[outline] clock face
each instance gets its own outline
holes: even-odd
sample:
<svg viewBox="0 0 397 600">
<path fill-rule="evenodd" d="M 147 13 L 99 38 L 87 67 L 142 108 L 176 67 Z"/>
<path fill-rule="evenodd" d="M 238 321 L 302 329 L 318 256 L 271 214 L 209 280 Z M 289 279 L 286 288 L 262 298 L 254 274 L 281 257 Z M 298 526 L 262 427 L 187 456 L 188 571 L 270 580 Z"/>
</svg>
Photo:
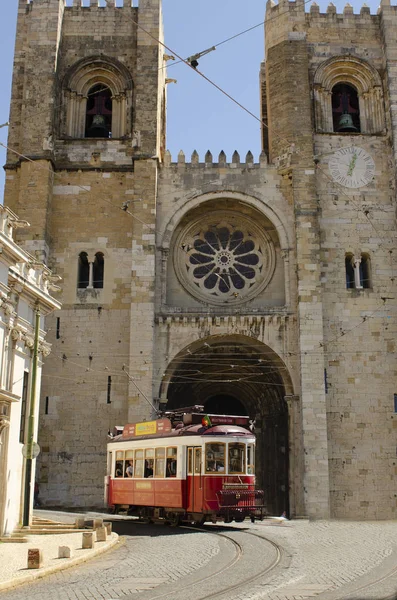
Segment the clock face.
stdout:
<svg viewBox="0 0 397 600">
<path fill-rule="evenodd" d="M 375 165 L 371 155 L 359 147 L 351 146 L 339 150 L 335 152 L 329 161 L 329 168 L 332 179 L 341 185 L 351 188 L 359 188 L 367 185 L 373 180 L 375 172 Z"/>
</svg>

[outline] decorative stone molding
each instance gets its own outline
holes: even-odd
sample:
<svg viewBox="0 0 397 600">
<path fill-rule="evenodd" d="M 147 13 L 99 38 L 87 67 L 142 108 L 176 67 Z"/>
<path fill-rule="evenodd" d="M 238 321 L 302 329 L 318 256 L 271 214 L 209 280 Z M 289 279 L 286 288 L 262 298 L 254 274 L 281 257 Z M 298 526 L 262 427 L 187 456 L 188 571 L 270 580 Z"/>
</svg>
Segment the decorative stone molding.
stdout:
<svg viewBox="0 0 397 600">
<path fill-rule="evenodd" d="M 0 307 L 7 316 L 9 316 L 13 314 L 15 310 L 15 306 L 13 302 L 8 298 L 6 298 L 8 299 L 0 298 Z"/>
<path fill-rule="evenodd" d="M 39 352 L 41 352 L 44 358 L 48 357 L 51 352 L 52 346 L 52 345 L 44 341 L 39 343 Z"/>
<path fill-rule="evenodd" d="M 161 326 L 167 326 L 173 324 L 185 327 L 200 327 L 204 326 L 227 327 L 238 327 L 243 329 L 255 326 L 261 326 L 277 328 L 281 329 L 285 327 L 288 319 L 292 317 L 288 315 L 240 315 L 204 316 L 175 314 L 171 315 L 163 315 L 155 316 L 155 321 Z"/>
<path fill-rule="evenodd" d="M 25 333 L 26 334 L 23 334 L 22 338 L 27 348 L 32 349 L 34 346 L 34 337 L 31 336 Z"/>
<path fill-rule="evenodd" d="M 361 133 L 376 133 L 383 132 L 385 128 L 383 97 L 381 78 L 376 69 L 366 61 L 349 55 L 350 56 L 336 56 L 323 62 L 318 68 L 315 74 L 313 83 L 314 87 L 315 111 L 316 127 L 318 132 L 333 132 L 332 97 L 332 89 L 339 83 L 345 83 L 352 86 L 357 90 L 359 102 Z"/>
<path fill-rule="evenodd" d="M 0 437 L 2 433 L 10 424 L 10 421 L 8 416 L 3 415 L 1 416 L 0 417 Z"/>
<path fill-rule="evenodd" d="M 87 100 L 90 91 L 96 84 L 101 84 L 110 90 L 112 99 L 112 123 L 111 128 L 112 138 L 120 138 L 125 136 L 132 130 L 132 124 L 128 122 L 128 114 L 132 105 L 132 81 L 131 76 L 125 66 L 111 58 L 103 57 L 89 57 L 74 65 L 65 79 L 64 88 L 64 103 L 66 107 L 66 135 L 73 138 L 84 138 Z"/>
<path fill-rule="evenodd" d="M 15 342 L 22 339 L 23 331 L 20 329 L 16 327 L 12 328 L 10 333 L 11 337 L 11 339 Z"/>
</svg>

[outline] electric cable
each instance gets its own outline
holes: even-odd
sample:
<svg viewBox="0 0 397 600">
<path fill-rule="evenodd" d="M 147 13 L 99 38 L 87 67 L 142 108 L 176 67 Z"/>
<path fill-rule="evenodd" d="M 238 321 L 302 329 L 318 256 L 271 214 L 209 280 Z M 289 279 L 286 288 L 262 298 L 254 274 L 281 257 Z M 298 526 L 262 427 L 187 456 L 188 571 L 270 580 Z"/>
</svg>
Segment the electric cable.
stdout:
<svg viewBox="0 0 397 600">
<path fill-rule="evenodd" d="M 199 75 L 244 111 L 266 128 L 269 129 L 268 124 L 264 122 L 264 120 L 256 116 L 253 112 L 248 109 L 199 70 L 178 54 L 163 42 L 150 33 L 135 20 L 128 16 L 127 18 L 152 39 L 162 46 L 172 54 L 176 56 L 179 60 L 195 71 Z M 333 181 L 331 177 L 317 164 L 317 170 L 321 171 L 331 182 L 339 186 L 340 192 L 351 201 L 349 196 L 343 189 L 341 185 Z M 272 132 L 276 138 L 282 141 L 286 141 L 289 147 L 295 145 L 285 137 L 278 134 L 277 129 L 273 129 Z M 365 217 L 371 224 L 378 235 L 379 233 L 369 216 L 364 212 Z M 110 6 L 110 0 L 105 0 L 107 6 Z M 295 153 L 301 154 L 297 148 Z M 362 210 L 358 205 L 356 210 Z M 313 154 L 313 162 L 315 165 L 315 159 Z"/>
</svg>

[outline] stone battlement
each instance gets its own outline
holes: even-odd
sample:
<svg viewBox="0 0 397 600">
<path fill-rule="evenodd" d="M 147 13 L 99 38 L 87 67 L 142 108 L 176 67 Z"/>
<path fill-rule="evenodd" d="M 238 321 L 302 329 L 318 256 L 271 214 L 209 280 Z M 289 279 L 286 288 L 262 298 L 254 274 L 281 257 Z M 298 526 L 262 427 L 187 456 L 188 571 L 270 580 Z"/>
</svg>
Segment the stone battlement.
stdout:
<svg viewBox="0 0 397 600">
<path fill-rule="evenodd" d="M 397 6 L 391 6 L 390 0 L 381 0 L 377 15 L 371 15 L 370 8 L 364 3 L 359 13 L 355 14 L 352 6 L 347 2 L 342 13 L 337 13 L 335 4 L 330 2 L 325 13 L 320 13 L 320 6 L 314 1 L 310 6 L 309 11 L 306 11 L 306 3 L 302 0 L 296 0 L 292 1 L 286 0 L 280 0 L 277 4 L 272 0 L 267 0 L 266 9 L 266 21 L 269 22 L 280 16 L 288 13 L 296 19 L 302 16 L 308 23 L 312 20 L 332 21 L 336 19 L 341 23 L 345 19 L 368 23 L 368 18 L 376 20 L 385 7 L 397 12 Z"/>
<path fill-rule="evenodd" d="M 139 0 L 70 0 L 56 0 L 62 2 L 64 2 L 64 6 L 66 9 L 71 8 L 98 8 L 103 9 L 110 8 L 108 9 L 117 8 L 125 8 L 138 7 L 139 3 Z M 19 0 L 20 5 L 33 5 L 40 2 L 40 0 Z"/>
<path fill-rule="evenodd" d="M 218 162 L 213 162 L 213 156 L 209 150 L 205 155 L 204 160 L 205 161 L 200 163 L 200 157 L 196 150 L 192 152 L 190 164 L 186 159 L 184 152 L 180 151 L 177 158 L 177 162 L 172 162 L 172 157 L 170 152 L 166 151 L 164 155 L 164 160 L 163 162 L 165 167 L 176 166 L 179 168 L 194 168 L 198 167 L 219 168 L 225 168 L 234 169 L 239 168 L 256 169 L 266 167 L 268 163 L 266 153 L 261 153 L 258 163 L 254 163 L 254 157 L 250 151 L 247 152 L 244 162 L 241 162 L 239 153 L 236 151 L 233 153 L 231 162 L 227 162 L 226 154 L 222 151 L 219 153 Z"/>
<path fill-rule="evenodd" d="M 101 9 L 124 8 L 138 7 L 138 0 L 111 0 L 107 3 L 106 0 L 65 0 L 65 8 L 97 8 Z"/>
</svg>

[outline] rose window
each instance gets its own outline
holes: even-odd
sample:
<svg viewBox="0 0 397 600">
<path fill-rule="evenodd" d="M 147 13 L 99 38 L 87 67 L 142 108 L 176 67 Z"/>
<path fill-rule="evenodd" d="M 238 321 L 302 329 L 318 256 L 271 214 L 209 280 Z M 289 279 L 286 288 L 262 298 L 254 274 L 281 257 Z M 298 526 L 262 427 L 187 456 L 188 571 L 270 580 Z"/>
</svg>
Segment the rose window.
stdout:
<svg viewBox="0 0 397 600">
<path fill-rule="evenodd" d="M 244 218 L 232 216 L 228 219 L 213 219 L 205 225 L 198 223 L 190 226 L 180 237 L 182 255 L 179 253 L 183 267 L 179 264 L 179 274 L 191 291 L 203 298 L 211 297 L 212 301 L 216 303 L 235 302 L 248 299 L 252 292 L 257 290 L 269 281 L 274 269 L 274 251 L 266 233 L 255 224 Z"/>
</svg>

